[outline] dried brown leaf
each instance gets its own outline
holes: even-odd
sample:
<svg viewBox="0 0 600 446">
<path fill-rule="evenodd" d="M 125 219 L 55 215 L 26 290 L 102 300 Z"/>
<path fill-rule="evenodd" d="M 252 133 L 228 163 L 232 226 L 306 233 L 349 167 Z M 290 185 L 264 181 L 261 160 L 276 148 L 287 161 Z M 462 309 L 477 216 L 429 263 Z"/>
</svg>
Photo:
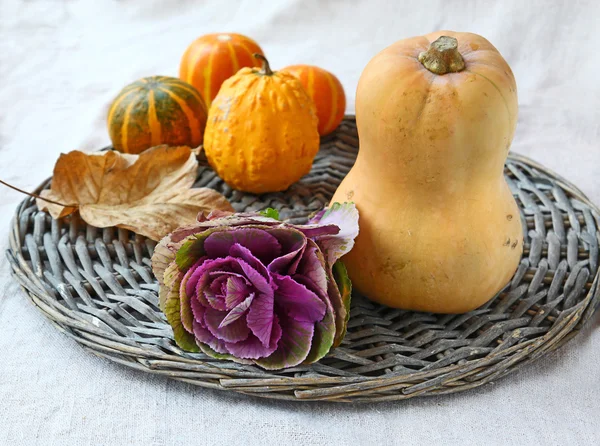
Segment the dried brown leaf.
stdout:
<svg viewBox="0 0 600 446">
<path fill-rule="evenodd" d="M 53 218 L 61 218 L 78 210 L 84 221 L 93 226 L 102 227 L 116 226 L 131 230 L 154 240 L 158 240 L 180 226 L 195 222 L 198 212 L 209 212 L 215 209 L 233 211 L 231 205 L 221 194 L 209 188 L 192 188 L 197 172 L 196 156 L 189 147 L 177 147 L 157 146 L 138 155 L 127 155 L 112 151 L 91 154 L 75 151 L 60 156 L 55 166 L 51 189 L 42 191 L 41 196 L 62 203 L 75 206 L 71 207 L 61 206 L 38 199 L 37 204 L 40 209 L 49 211 Z"/>
</svg>

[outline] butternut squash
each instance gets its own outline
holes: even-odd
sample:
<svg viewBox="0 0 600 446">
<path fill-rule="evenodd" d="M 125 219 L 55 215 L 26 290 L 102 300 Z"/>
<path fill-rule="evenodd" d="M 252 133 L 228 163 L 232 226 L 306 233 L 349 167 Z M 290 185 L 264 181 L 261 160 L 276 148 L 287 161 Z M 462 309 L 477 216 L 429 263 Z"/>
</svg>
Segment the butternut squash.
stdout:
<svg viewBox="0 0 600 446">
<path fill-rule="evenodd" d="M 368 64 L 361 75 L 356 94 L 356 116 L 360 145 L 356 163 L 337 190 L 331 202 L 355 201 L 360 213 L 360 231 L 353 250 L 344 258 L 353 286 L 373 300 L 396 308 L 443 313 L 460 313 L 475 309 L 496 295 L 510 279 L 519 264 L 523 245 L 519 211 L 503 175 L 503 168 L 516 127 L 518 107 L 515 79 L 509 66 L 494 46 L 482 37 L 474 34 L 442 31 L 397 42 L 376 55 Z"/>
</svg>

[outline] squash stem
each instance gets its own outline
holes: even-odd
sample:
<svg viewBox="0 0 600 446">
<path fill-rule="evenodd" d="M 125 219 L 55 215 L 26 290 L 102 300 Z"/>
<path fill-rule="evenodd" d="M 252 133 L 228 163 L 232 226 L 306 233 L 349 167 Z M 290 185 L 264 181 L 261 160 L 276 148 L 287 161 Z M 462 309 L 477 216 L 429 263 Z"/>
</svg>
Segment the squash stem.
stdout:
<svg viewBox="0 0 600 446">
<path fill-rule="evenodd" d="M 448 36 L 442 36 L 431 43 L 427 51 L 422 52 L 418 55 L 418 59 L 426 69 L 435 74 L 441 75 L 449 73 L 462 71 L 465 67 L 464 60 L 458 50 L 458 43 L 456 38 Z"/>
<path fill-rule="evenodd" d="M 261 60 L 263 65 L 262 66 L 262 70 L 261 74 L 266 75 L 273 75 L 274 73 L 271 69 L 268 61 L 264 55 L 258 53 L 254 53 L 253 56 L 257 59 Z"/>
</svg>

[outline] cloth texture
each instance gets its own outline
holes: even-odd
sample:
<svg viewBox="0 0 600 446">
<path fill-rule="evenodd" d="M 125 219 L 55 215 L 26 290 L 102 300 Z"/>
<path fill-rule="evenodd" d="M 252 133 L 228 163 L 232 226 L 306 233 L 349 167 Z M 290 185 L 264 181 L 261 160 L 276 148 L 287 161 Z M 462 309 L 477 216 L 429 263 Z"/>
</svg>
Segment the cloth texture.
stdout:
<svg viewBox="0 0 600 446">
<path fill-rule="evenodd" d="M 397 40 L 442 29 L 476 32 L 488 38 L 501 52 L 514 70 L 519 92 L 520 116 L 512 151 L 529 156 L 575 183 L 595 202 L 600 204 L 600 103 L 598 39 L 595 33 L 600 7 L 597 1 L 320 1 L 294 0 L 268 1 L 31 1 L 1 0 L 0 9 L 0 178 L 29 191 L 49 176 L 59 153 L 76 149 L 91 151 L 110 144 L 105 122 L 108 105 L 123 86 L 143 76 L 159 74 L 177 76 L 180 57 L 190 41 L 207 32 L 230 31 L 252 36 L 262 47 L 275 69 L 295 63 L 309 63 L 328 69 L 339 77 L 347 93 L 347 113 L 354 113 L 354 92 L 362 69 L 377 52 Z M 210 445 L 233 444 L 256 445 L 392 445 L 397 444 L 472 445 L 585 445 L 600 444 L 600 319 L 597 315 L 582 333 L 561 349 L 495 383 L 460 394 L 381 404 L 347 405 L 271 401 L 208 390 L 126 368 L 95 357 L 60 332 L 30 303 L 9 272 L 9 265 L 3 255 L 0 267 L 0 445 Z M 23 195 L 4 188 L 0 194 L 0 247 L 6 250 L 11 218 Z"/>
</svg>

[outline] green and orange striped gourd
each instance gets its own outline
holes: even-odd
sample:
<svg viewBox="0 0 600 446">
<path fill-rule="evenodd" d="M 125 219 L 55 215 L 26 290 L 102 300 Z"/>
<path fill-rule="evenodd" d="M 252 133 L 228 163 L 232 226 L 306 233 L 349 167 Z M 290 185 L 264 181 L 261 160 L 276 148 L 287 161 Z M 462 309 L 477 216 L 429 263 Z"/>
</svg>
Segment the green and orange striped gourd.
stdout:
<svg viewBox="0 0 600 446">
<path fill-rule="evenodd" d="M 125 153 L 137 154 L 153 146 L 164 144 L 172 146 L 186 145 L 192 147 L 197 147 L 202 143 L 207 119 L 207 107 L 202 97 L 194 87 L 174 77 L 159 76 L 143 78 L 124 87 L 114 100 L 108 112 L 107 123 L 110 137 L 115 149 Z"/>
</svg>

